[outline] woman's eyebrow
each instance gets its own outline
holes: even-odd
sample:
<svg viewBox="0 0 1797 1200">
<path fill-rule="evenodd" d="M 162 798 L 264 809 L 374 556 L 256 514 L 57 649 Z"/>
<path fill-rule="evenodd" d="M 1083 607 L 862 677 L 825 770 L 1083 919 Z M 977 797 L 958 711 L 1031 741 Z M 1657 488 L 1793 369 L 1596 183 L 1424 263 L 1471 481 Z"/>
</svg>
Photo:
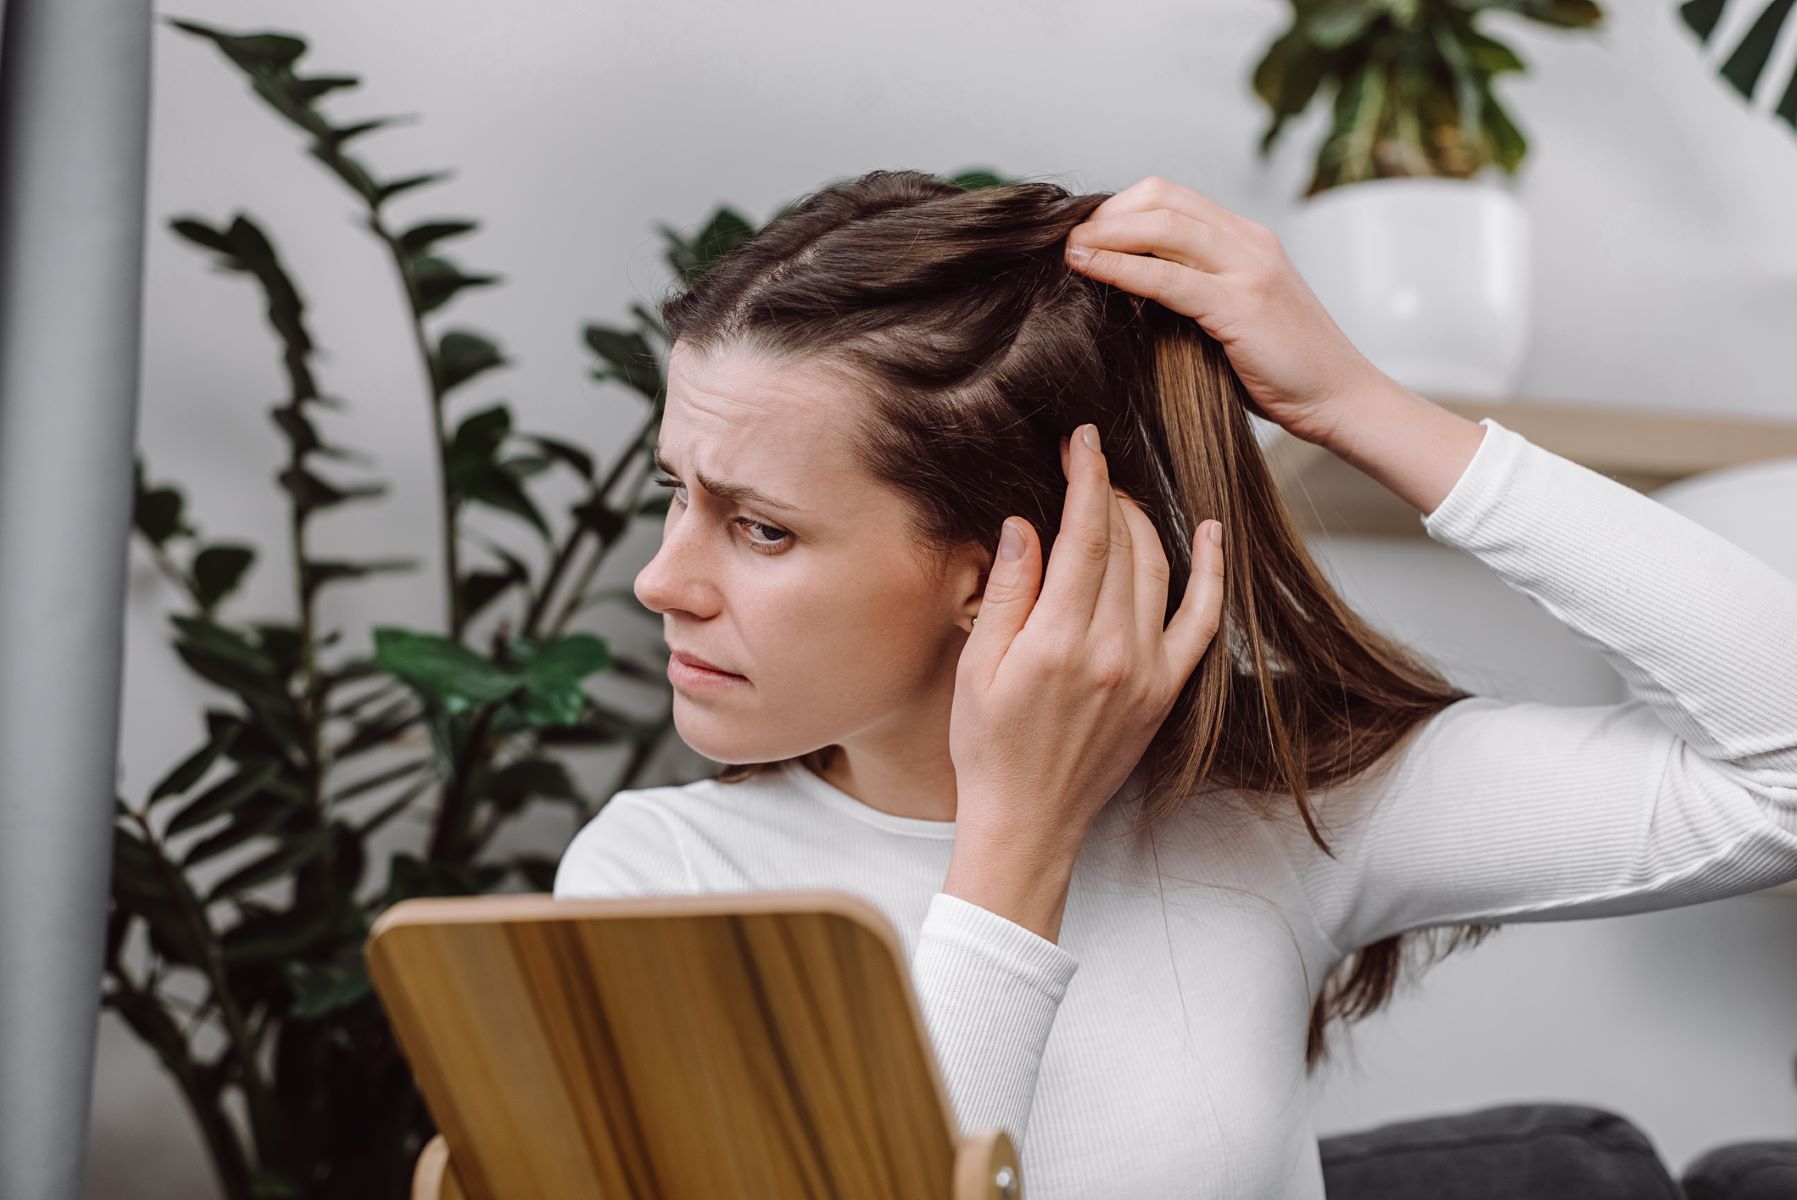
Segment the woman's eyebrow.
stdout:
<svg viewBox="0 0 1797 1200">
<path fill-rule="evenodd" d="M 695 471 L 695 477 L 706 492 L 718 498 L 740 504 L 748 504 L 780 509 L 797 514 L 805 512 L 801 507 L 778 500 L 749 485 L 709 478 Z M 663 458 L 660 451 L 656 450 L 653 456 L 654 466 L 668 474 L 678 477 L 678 473 Z"/>
</svg>

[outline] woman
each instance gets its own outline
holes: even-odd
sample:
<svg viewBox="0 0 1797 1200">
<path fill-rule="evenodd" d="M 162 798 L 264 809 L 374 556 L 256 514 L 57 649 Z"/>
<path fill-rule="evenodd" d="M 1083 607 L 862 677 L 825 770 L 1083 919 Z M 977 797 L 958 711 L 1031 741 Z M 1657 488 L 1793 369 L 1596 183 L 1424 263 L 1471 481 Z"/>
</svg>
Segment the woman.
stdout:
<svg viewBox="0 0 1797 1200">
<path fill-rule="evenodd" d="M 1488 419 L 1474 424 L 1402 388 L 1353 350 L 1266 230 L 1189 190 L 1152 177 L 1109 197 L 1031 182 L 967 192 L 918 172 L 877 172 L 809 195 L 661 310 L 672 348 L 658 462 L 674 492 L 660 552 L 635 580 L 638 599 L 664 616 L 678 732 L 697 752 L 731 766 L 714 780 L 621 792 L 574 838 L 554 883 L 557 897 L 809 887 L 850 889 L 877 903 L 896 924 L 961 1127 L 1006 1127 L 1018 1145 L 1031 1198 L 1324 1195 L 1305 1076 L 1323 1055 L 1327 1022 L 1366 1015 L 1390 998 L 1409 943 L 1470 944 L 1502 921 L 1580 918 L 1694 904 L 1797 878 L 1797 585 L 1721 537 Z M 1354 614 L 1321 575 L 1279 501 L 1247 412 L 1345 456 L 1415 506 L 1430 537 L 1474 554 L 1609 658 L 1638 697 L 1618 705 L 1564 707 L 1469 696 Z"/>
</svg>

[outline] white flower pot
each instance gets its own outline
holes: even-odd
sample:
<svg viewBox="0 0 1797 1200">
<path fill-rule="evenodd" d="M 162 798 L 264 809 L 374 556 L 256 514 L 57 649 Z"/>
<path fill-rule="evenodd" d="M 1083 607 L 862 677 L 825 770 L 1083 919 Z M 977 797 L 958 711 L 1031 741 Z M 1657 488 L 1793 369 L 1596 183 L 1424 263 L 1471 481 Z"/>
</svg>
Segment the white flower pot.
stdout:
<svg viewBox="0 0 1797 1200">
<path fill-rule="evenodd" d="M 1527 349 L 1530 313 L 1529 224 L 1522 205 L 1500 181 L 1429 178 L 1383 178 L 1344 185 L 1308 197 L 1274 229 L 1299 271 L 1349 339 L 1376 366 L 1412 391 L 1498 399 L 1514 395 Z"/>
</svg>

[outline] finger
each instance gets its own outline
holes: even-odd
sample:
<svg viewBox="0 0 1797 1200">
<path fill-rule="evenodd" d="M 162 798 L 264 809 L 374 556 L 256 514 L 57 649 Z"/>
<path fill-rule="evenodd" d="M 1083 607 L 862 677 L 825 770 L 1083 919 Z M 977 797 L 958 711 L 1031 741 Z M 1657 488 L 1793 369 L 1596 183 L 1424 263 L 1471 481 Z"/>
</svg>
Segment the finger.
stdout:
<svg viewBox="0 0 1797 1200">
<path fill-rule="evenodd" d="M 1109 197 L 1087 216 L 1088 221 L 1157 208 L 1165 208 L 1220 227 L 1240 232 L 1254 223 L 1199 192 L 1156 176 L 1152 175 Z"/>
<path fill-rule="evenodd" d="M 978 617 L 962 653 L 963 660 L 971 660 L 980 674 L 980 682 L 989 683 L 1009 647 L 1026 622 L 1036 602 L 1040 586 L 1040 543 L 1032 524 L 1021 516 L 1008 516 L 982 593 Z"/>
<path fill-rule="evenodd" d="M 1070 269 L 1099 282 L 1111 284 L 1133 294 L 1154 300 L 1173 311 L 1192 317 L 1208 328 L 1213 315 L 1229 311 L 1227 303 L 1229 283 L 1222 275 L 1195 269 L 1182 263 L 1139 253 L 1094 247 L 1088 260 L 1080 264 L 1068 263 Z"/>
<path fill-rule="evenodd" d="M 1138 254 L 1147 254 L 1200 271 L 1218 273 L 1250 264 L 1246 244 L 1228 229 L 1164 208 L 1118 215 L 1100 220 L 1089 219 L 1071 230 L 1067 239 L 1068 245 Z"/>
<path fill-rule="evenodd" d="M 1170 579 L 1170 570 L 1159 534 L 1150 517 L 1127 493 L 1119 491 L 1123 512 L 1130 525 L 1135 559 L 1135 616 L 1138 633 L 1144 645 L 1159 645 L 1167 619 L 1166 604 Z"/>
<path fill-rule="evenodd" d="M 1063 460 L 1069 480 L 1060 528 L 1050 554 L 1036 610 L 1051 622 L 1082 633 L 1090 626 L 1097 600 L 1112 553 L 1111 506 L 1114 500 L 1102 451 L 1090 449 L 1078 429 Z M 1080 429 L 1096 429 L 1088 423 Z"/>
<path fill-rule="evenodd" d="M 1135 553 L 1131 526 L 1123 511 L 1123 503 L 1118 490 L 1113 487 L 1108 492 L 1110 520 L 1109 531 L 1111 552 L 1094 606 L 1091 628 L 1094 633 L 1106 634 L 1134 648 L 1136 628 L 1135 597 Z"/>
<path fill-rule="evenodd" d="M 1165 642 L 1170 668 L 1177 676 L 1177 684 L 1182 685 L 1191 674 L 1210 645 L 1220 625 L 1224 588 L 1224 547 L 1211 542 L 1208 535 L 1211 522 L 1201 522 L 1193 538 L 1193 570 L 1180 606 L 1166 630 Z"/>
</svg>

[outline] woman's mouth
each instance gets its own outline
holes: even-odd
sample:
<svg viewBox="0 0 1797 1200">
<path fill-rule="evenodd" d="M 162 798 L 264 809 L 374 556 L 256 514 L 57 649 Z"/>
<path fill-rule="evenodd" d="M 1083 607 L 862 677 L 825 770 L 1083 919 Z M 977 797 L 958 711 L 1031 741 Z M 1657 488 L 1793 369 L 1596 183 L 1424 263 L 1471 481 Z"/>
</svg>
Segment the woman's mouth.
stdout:
<svg viewBox="0 0 1797 1200">
<path fill-rule="evenodd" d="M 677 686 L 693 688 L 708 688 L 727 687 L 749 682 L 744 676 L 719 669 L 682 652 L 676 651 L 670 655 L 667 671 L 670 682 Z"/>
</svg>

